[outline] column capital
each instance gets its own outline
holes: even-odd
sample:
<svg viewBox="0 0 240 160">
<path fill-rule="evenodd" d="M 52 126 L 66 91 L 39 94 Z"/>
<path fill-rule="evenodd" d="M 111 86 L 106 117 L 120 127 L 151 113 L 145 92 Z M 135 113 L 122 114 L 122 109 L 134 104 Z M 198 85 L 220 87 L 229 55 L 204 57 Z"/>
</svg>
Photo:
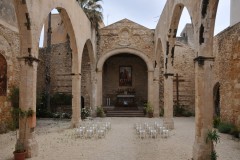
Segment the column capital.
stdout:
<svg viewBox="0 0 240 160">
<path fill-rule="evenodd" d="M 165 78 L 167 78 L 171 76 L 174 76 L 174 73 L 166 73 L 164 74 Z"/>
<path fill-rule="evenodd" d="M 204 61 L 214 61 L 215 59 L 215 57 L 207 57 L 203 56 L 199 56 L 195 58 L 194 57 L 194 62 L 198 62 L 199 65 L 204 65 Z"/>
<path fill-rule="evenodd" d="M 35 57 L 30 54 L 27 56 L 18 57 L 17 59 L 21 61 L 21 60 L 25 62 L 25 64 L 28 64 L 29 66 L 33 66 L 34 61 L 35 62 L 38 63 L 41 61 L 39 59 Z"/>
</svg>

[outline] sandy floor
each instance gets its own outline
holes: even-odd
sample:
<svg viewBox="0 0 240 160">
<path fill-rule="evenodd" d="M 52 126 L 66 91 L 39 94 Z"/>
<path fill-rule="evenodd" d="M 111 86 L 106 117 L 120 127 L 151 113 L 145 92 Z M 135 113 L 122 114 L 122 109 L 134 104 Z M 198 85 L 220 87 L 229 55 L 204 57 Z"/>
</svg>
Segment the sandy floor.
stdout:
<svg viewBox="0 0 240 160">
<path fill-rule="evenodd" d="M 86 139 L 76 138 L 74 129 L 67 129 L 71 122 L 67 121 L 39 120 L 38 121 L 36 132 L 36 137 L 39 147 L 39 153 L 38 157 L 30 158 L 33 160 L 80 160 L 147 160 L 189 160 L 192 156 L 192 148 L 194 140 L 194 118 L 175 118 L 175 129 L 170 133 L 170 137 L 166 139 L 161 138 L 153 139 L 148 138 L 146 139 L 139 139 L 133 127 L 136 122 L 151 122 L 158 121 L 162 122 L 162 119 L 136 118 L 109 118 L 107 119 L 98 119 L 98 121 L 110 121 L 112 125 L 112 129 L 107 134 L 105 138 L 101 139 Z M 238 160 L 240 156 L 240 142 L 232 140 L 231 136 L 221 134 L 221 142 L 217 146 L 218 160 Z M 13 156 L 12 151 L 14 150 L 15 138 L 15 132 L 11 132 L 7 134 L 0 135 L 0 160 L 11 160 Z"/>
</svg>

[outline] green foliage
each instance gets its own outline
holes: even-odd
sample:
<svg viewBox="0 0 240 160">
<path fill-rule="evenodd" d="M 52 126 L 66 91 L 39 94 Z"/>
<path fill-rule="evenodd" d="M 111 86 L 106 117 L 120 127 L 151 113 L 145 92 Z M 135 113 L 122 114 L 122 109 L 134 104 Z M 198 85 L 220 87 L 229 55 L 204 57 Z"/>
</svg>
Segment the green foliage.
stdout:
<svg viewBox="0 0 240 160">
<path fill-rule="evenodd" d="M 55 94 L 51 96 L 51 104 L 54 105 L 71 105 L 72 103 L 72 95 L 63 93 L 55 93 Z"/>
<path fill-rule="evenodd" d="M 13 86 L 10 91 L 10 94 L 8 98 L 11 103 L 12 107 L 15 108 L 19 108 L 19 88 L 18 88 L 15 86 Z"/>
<path fill-rule="evenodd" d="M 216 130 L 211 130 L 213 131 L 208 131 L 207 135 L 206 142 L 207 143 L 210 141 L 217 144 L 220 140 L 220 136 L 218 134 Z"/>
<path fill-rule="evenodd" d="M 211 160 L 217 160 L 218 155 L 217 154 L 215 150 L 214 149 L 211 153 Z"/>
<path fill-rule="evenodd" d="M 216 130 L 212 130 L 212 131 L 209 130 L 207 134 L 206 141 L 207 144 L 209 141 L 213 144 L 213 143 L 218 144 L 216 143 L 220 142 L 220 136 L 218 134 Z M 214 148 L 214 146 L 213 146 L 210 157 L 211 157 L 211 160 L 217 160 L 217 156 L 218 157 L 216 152 Z"/>
<path fill-rule="evenodd" d="M 87 108 L 82 108 L 81 111 L 81 119 L 85 119 L 90 116 L 90 110 Z"/>
<path fill-rule="evenodd" d="M 227 123 L 221 122 L 218 127 L 218 131 L 221 133 L 230 133 L 232 128 L 235 126 L 229 123 Z"/>
<path fill-rule="evenodd" d="M 21 153 L 25 151 L 25 148 L 23 143 L 18 139 L 15 145 L 15 152 L 17 153 Z"/>
<path fill-rule="evenodd" d="M 218 127 L 221 122 L 221 120 L 219 116 L 215 116 L 217 117 L 214 117 L 213 122 L 213 126 L 214 128 L 218 128 Z"/>
<path fill-rule="evenodd" d="M 193 116 L 193 113 L 189 111 L 186 110 L 184 105 L 176 105 L 178 104 L 174 105 L 174 116 L 179 117 L 189 117 Z"/>
<path fill-rule="evenodd" d="M 239 136 L 240 132 L 240 128 L 239 130 L 236 126 L 233 126 L 233 128 L 231 128 L 230 134 L 236 138 L 240 138 Z"/>
<path fill-rule="evenodd" d="M 164 115 L 164 108 L 161 108 L 160 115 L 158 116 L 163 117 Z"/>
<path fill-rule="evenodd" d="M 97 117 L 105 117 L 105 113 L 104 112 L 103 107 L 99 106 L 101 107 L 97 107 L 96 112 Z"/>
<path fill-rule="evenodd" d="M 154 112 L 154 108 L 153 107 L 150 103 L 149 101 L 146 105 L 146 110 L 149 115 L 150 112 L 150 114 Z"/>
<path fill-rule="evenodd" d="M 102 7 L 100 3 L 101 2 L 103 1 L 101 0 L 77 0 L 80 6 L 83 10 L 87 16 L 91 23 L 93 27 L 97 30 L 98 30 L 99 22 L 100 24 L 103 20 Z"/>
</svg>

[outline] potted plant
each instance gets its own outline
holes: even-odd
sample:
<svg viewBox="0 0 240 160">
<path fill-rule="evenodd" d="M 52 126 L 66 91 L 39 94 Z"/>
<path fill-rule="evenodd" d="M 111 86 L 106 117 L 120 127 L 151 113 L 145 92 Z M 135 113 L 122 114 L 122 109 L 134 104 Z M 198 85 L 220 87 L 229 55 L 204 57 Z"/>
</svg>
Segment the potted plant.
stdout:
<svg viewBox="0 0 240 160">
<path fill-rule="evenodd" d="M 17 129 L 16 130 L 16 138 L 15 151 L 13 152 L 14 156 L 14 159 L 17 160 L 25 160 L 26 154 L 27 152 L 26 151 L 25 144 L 24 144 L 26 140 L 25 141 L 26 136 L 25 138 L 25 134 L 27 127 L 27 125 L 31 125 L 30 126 L 32 125 L 28 123 L 32 121 L 28 121 L 28 120 L 31 116 L 32 118 L 34 113 L 33 110 L 29 108 L 27 111 L 24 111 L 19 108 L 17 108 L 19 109 L 14 111 L 15 115 L 19 117 L 19 118 L 23 120 L 24 130 L 24 136 L 21 140 L 18 136 Z M 15 127 L 16 125 L 17 127 L 16 123 L 18 123 L 18 121 L 15 121 Z"/>
<path fill-rule="evenodd" d="M 146 110 L 149 118 L 152 118 L 153 116 L 153 114 L 154 110 L 152 105 L 148 102 L 146 105 Z"/>
<path fill-rule="evenodd" d="M 99 117 L 105 117 L 105 113 L 104 112 L 103 107 L 97 107 L 96 112 L 96 116 Z"/>
</svg>

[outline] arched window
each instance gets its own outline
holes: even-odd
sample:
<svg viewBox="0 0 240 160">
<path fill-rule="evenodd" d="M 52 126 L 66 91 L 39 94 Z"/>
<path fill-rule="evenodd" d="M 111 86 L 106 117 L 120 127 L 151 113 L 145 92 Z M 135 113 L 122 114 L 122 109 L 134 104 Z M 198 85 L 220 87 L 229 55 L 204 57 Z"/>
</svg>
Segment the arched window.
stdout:
<svg viewBox="0 0 240 160">
<path fill-rule="evenodd" d="M 0 51 L 0 96 L 6 96 L 7 86 L 7 64 L 6 60 L 2 54 L 1 53 Z"/>
</svg>

